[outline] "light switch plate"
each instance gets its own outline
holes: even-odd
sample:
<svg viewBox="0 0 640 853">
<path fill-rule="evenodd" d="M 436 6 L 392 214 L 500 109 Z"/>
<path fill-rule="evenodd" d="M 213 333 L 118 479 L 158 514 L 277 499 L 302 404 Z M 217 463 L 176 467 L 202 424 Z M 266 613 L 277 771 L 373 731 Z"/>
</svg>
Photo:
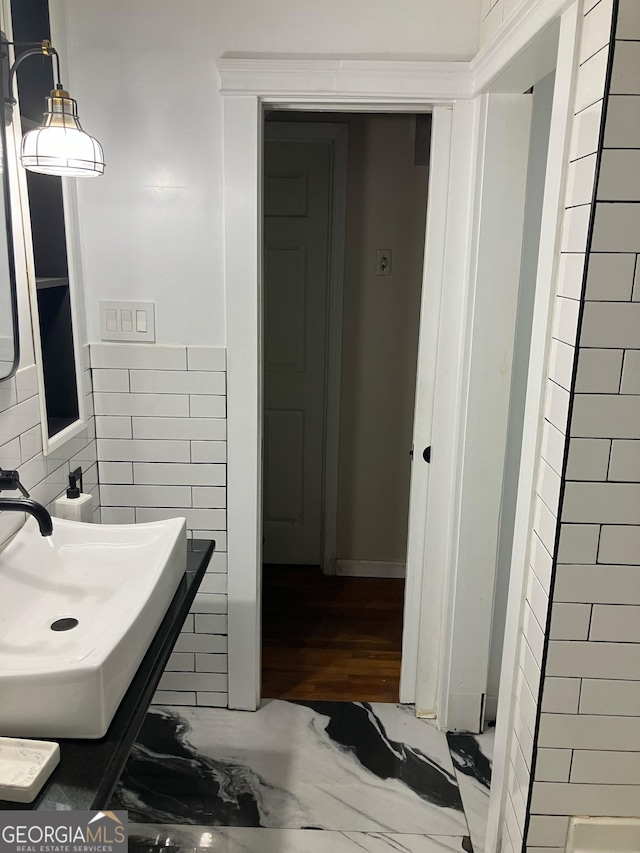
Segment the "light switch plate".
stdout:
<svg viewBox="0 0 640 853">
<path fill-rule="evenodd" d="M 155 304 L 151 302 L 115 302 L 100 300 L 100 322 L 101 340 L 110 341 L 124 341 L 155 342 Z"/>
</svg>

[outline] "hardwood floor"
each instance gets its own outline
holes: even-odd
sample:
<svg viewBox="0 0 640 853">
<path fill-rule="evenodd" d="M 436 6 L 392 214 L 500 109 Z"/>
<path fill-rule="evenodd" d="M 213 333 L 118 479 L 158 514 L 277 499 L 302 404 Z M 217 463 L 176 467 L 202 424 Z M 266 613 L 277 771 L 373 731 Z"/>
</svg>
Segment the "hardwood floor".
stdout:
<svg viewBox="0 0 640 853">
<path fill-rule="evenodd" d="M 263 573 L 263 639 L 262 694 L 263 698 L 395 702 L 399 700 L 399 686 L 404 580 L 324 576 L 318 567 L 265 565 Z"/>
</svg>

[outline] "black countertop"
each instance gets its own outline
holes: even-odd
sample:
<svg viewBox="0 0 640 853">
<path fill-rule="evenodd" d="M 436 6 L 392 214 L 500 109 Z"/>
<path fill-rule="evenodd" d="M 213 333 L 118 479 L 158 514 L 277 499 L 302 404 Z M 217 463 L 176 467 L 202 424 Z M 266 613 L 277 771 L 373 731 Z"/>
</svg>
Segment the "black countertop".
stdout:
<svg viewBox="0 0 640 853">
<path fill-rule="evenodd" d="M 15 810 L 102 809 L 107 806 L 145 717 L 149 705 L 205 572 L 214 548 L 215 542 L 195 539 L 188 542 L 187 569 L 163 620 L 104 737 L 99 740 L 60 740 L 60 762 L 33 803 L 23 804 L 0 800 L 0 810 Z"/>
</svg>

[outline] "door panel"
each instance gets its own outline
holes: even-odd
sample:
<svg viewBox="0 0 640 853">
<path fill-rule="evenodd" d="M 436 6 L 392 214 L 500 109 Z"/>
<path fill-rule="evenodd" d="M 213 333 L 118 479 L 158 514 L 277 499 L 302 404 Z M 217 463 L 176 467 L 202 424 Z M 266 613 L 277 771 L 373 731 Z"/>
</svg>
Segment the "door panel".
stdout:
<svg viewBox="0 0 640 853">
<path fill-rule="evenodd" d="M 265 370 L 274 373 L 281 371 L 305 372 L 305 322 L 307 295 L 306 290 L 306 254 L 304 246 L 280 246 L 272 245 L 265 248 L 265 282 L 269 284 L 265 291 L 265 326 L 268 331 L 265 338 Z"/>
<path fill-rule="evenodd" d="M 268 410 L 265 414 L 265 517 L 265 524 L 286 526 L 302 524 L 304 515 L 303 503 L 304 427 L 304 413 L 300 410 Z"/>
<path fill-rule="evenodd" d="M 265 174 L 265 216 L 299 216 L 303 217 L 307 215 L 307 188 L 306 173 L 303 171 L 297 174 Z M 279 142 L 278 145 L 293 145 L 294 143 Z M 267 145 L 277 144 L 269 141 Z"/>
<path fill-rule="evenodd" d="M 331 188 L 331 145 L 327 142 L 294 142 L 275 140 L 265 142 L 264 254 L 265 344 L 264 407 L 265 429 L 264 471 L 264 563 L 319 564 L 321 559 L 324 437 L 326 368 L 327 298 Z"/>
</svg>

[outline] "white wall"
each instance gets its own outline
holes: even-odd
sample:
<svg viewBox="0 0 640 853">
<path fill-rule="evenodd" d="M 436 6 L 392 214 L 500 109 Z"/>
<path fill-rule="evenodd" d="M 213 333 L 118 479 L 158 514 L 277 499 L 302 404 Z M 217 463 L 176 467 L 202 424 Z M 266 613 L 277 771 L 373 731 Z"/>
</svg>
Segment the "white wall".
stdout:
<svg viewBox="0 0 640 853">
<path fill-rule="evenodd" d="M 483 45 L 489 42 L 495 35 L 504 23 L 517 12 L 522 13 L 527 0 L 492 0 L 482 0 L 480 42 Z"/>
<path fill-rule="evenodd" d="M 349 124 L 349 161 L 344 296 L 337 547 L 338 560 L 391 561 L 404 562 L 406 557 L 410 470 L 410 450 L 412 438 L 428 176 L 428 166 L 414 166 L 415 121 L 413 116 L 381 116 L 351 117 Z M 387 277 L 375 275 L 376 249 L 392 249 L 392 274 Z"/>
<path fill-rule="evenodd" d="M 475 53 L 481 0 L 400 0 L 392 6 L 360 0 L 311 2 L 238 0 L 135 0 L 50 0 L 54 20 L 67 14 L 69 87 L 79 102 L 81 122 L 103 143 L 108 168 L 103 178 L 80 185 L 80 213 L 84 257 L 89 340 L 99 340 L 97 301 L 101 298 L 154 299 L 159 343 L 225 344 L 221 209 L 222 112 L 214 60 L 225 53 L 314 54 L 394 58 L 468 59 Z"/>
</svg>

